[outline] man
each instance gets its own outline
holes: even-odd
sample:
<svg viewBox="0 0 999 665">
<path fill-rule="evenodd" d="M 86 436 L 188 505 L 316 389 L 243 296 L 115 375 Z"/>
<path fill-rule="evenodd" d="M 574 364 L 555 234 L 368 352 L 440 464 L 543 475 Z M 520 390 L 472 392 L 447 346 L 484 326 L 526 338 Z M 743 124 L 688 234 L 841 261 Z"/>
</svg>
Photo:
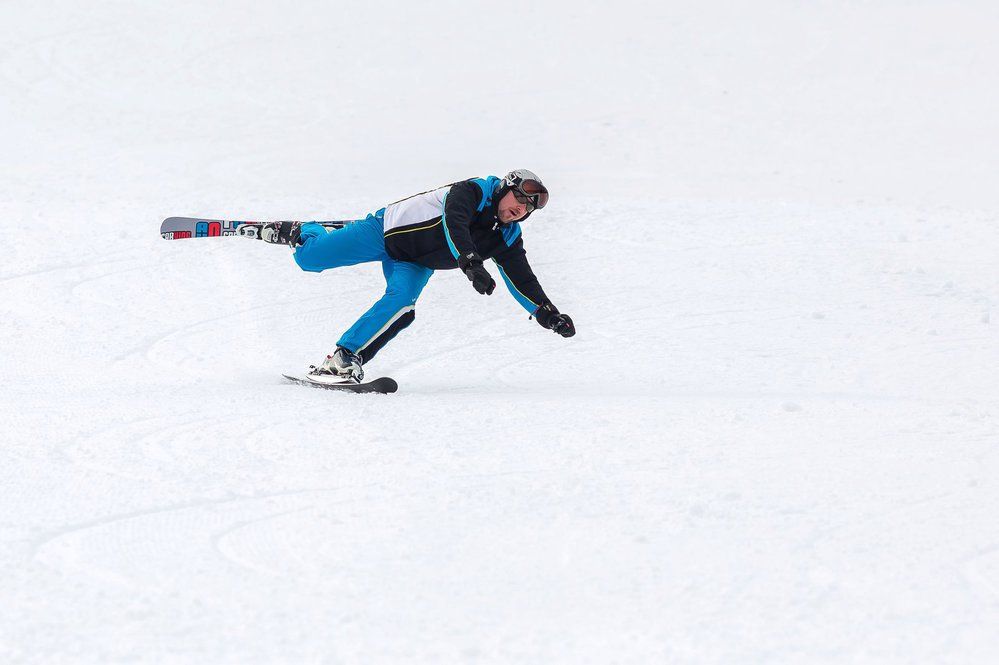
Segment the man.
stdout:
<svg viewBox="0 0 999 665">
<path fill-rule="evenodd" d="M 362 367 L 392 338 L 415 320 L 415 303 L 434 270 L 461 269 L 479 294 L 491 295 L 496 284 L 482 260 L 492 257 L 513 296 L 542 326 L 568 338 L 575 334 L 573 322 L 550 302 L 528 264 L 519 223 L 546 204 L 550 195 L 538 176 L 526 169 L 511 171 L 502 179 L 493 176 L 466 180 L 406 198 L 332 232 L 315 223 L 284 222 L 267 226 L 259 236 L 267 242 L 295 246 L 295 262 L 304 270 L 313 272 L 371 261 L 381 261 L 387 285 L 384 295 L 338 340 L 336 350 L 308 373 L 308 379 L 321 382 L 362 381 L 364 373 Z"/>
</svg>

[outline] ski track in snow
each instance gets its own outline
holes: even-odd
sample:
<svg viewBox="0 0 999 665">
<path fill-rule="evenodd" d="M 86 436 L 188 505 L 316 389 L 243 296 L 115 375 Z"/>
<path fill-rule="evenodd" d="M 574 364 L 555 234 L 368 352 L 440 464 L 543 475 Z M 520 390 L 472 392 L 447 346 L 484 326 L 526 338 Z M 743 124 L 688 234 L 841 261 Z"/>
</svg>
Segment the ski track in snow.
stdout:
<svg viewBox="0 0 999 665">
<path fill-rule="evenodd" d="M 3 663 L 496 662 L 535 663 L 994 662 L 999 654 L 999 381 L 999 345 L 992 314 L 999 299 L 996 174 L 996 7 L 984 1 L 939 5 L 889 1 L 836 7 L 700 3 L 531 6 L 531 29 L 496 14 L 495 32 L 481 30 L 482 14 L 438 5 L 359 5 L 346 14 L 315 6 L 172 3 L 129 7 L 5 3 L 0 10 L 3 259 L 0 263 L 0 341 L 5 390 L 0 405 L 0 659 Z M 435 273 L 419 300 L 416 321 L 381 352 L 367 372 L 398 378 L 401 391 L 389 396 L 327 393 L 285 384 L 279 376 L 320 360 L 385 287 L 378 265 L 311 274 L 297 270 L 287 249 L 236 239 L 160 240 L 157 224 L 170 214 L 253 219 L 351 219 L 436 184 L 517 167 L 532 167 L 551 185 L 552 203 L 523 224 L 527 253 L 548 295 L 577 322 L 578 335 L 566 341 L 538 327 L 500 285 L 491 297 L 478 296 L 456 270 Z"/>
</svg>

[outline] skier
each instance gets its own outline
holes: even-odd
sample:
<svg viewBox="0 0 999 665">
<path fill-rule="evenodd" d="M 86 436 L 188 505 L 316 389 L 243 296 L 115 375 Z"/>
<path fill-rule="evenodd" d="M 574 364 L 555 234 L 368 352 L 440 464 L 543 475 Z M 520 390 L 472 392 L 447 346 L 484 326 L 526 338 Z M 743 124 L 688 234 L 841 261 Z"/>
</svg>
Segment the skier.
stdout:
<svg viewBox="0 0 999 665">
<path fill-rule="evenodd" d="M 364 365 L 397 334 L 415 320 L 415 302 L 435 270 L 460 268 L 479 294 L 492 295 L 496 283 L 483 264 L 484 258 L 492 258 L 513 297 L 544 327 L 566 338 L 576 334 L 571 317 L 558 311 L 544 293 L 527 260 L 519 223 L 548 203 L 549 193 L 537 175 L 521 168 L 501 178 L 490 176 L 462 181 L 403 199 L 331 232 L 316 223 L 282 222 L 265 225 L 259 238 L 271 243 L 294 246 L 294 260 L 302 270 L 314 272 L 372 261 L 381 261 L 387 285 L 384 295 L 341 336 L 334 351 L 320 366 L 313 366 L 307 378 L 320 382 L 362 382 Z"/>
</svg>

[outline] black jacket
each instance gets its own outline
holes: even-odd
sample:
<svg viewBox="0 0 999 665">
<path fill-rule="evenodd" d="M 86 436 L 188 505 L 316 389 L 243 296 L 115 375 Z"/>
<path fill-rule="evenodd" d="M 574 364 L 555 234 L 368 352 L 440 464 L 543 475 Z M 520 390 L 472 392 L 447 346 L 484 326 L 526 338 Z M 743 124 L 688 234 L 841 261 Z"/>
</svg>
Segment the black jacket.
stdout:
<svg viewBox="0 0 999 665">
<path fill-rule="evenodd" d="M 457 257 L 474 252 L 484 259 L 494 259 L 504 280 L 514 296 L 532 315 L 547 298 L 528 262 L 519 222 L 501 223 L 497 216 L 497 203 L 504 193 L 499 179 L 491 176 L 463 181 L 391 204 L 384 211 L 386 252 L 394 259 L 413 262 L 435 270 L 458 268 Z"/>
</svg>

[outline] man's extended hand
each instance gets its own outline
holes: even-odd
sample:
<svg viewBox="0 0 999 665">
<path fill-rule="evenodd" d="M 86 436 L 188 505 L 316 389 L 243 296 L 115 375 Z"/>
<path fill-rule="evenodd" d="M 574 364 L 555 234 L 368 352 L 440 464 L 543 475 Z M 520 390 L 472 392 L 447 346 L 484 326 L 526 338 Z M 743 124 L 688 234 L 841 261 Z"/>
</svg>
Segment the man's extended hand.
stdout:
<svg viewBox="0 0 999 665">
<path fill-rule="evenodd" d="M 575 330 L 574 325 L 571 318 L 566 314 L 559 314 L 555 319 L 551 327 L 554 332 L 566 338 L 575 335 Z"/>
<path fill-rule="evenodd" d="M 572 320 L 568 315 L 559 313 L 556 307 L 549 302 L 544 302 L 536 311 L 534 315 L 540 325 L 566 338 L 571 337 L 575 334 L 575 329 Z"/>
<path fill-rule="evenodd" d="M 497 285 L 489 273 L 483 266 L 483 261 L 476 253 L 470 253 L 469 254 L 459 257 L 458 262 L 459 267 L 472 283 L 473 286 L 478 293 L 490 296 Z"/>
</svg>

